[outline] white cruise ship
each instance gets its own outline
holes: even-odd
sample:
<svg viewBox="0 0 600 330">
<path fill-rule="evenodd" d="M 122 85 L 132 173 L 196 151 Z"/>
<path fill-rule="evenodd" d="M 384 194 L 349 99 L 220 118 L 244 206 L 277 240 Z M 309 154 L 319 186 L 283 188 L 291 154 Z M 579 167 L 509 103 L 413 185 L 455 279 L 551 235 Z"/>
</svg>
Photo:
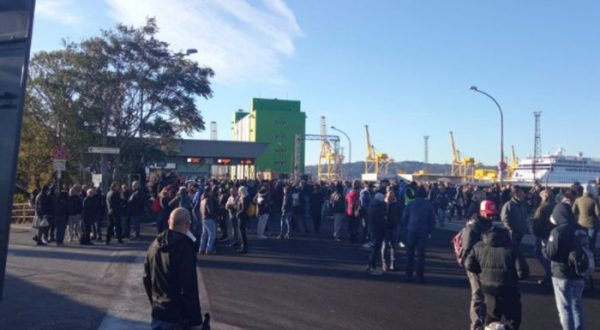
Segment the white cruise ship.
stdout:
<svg viewBox="0 0 600 330">
<path fill-rule="evenodd" d="M 569 185 L 575 182 L 588 183 L 593 181 L 600 176 L 600 159 L 589 158 L 581 156 L 570 156 L 564 155 L 564 149 L 559 149 L 556 153 L 540 157 L 535 163 L 535 180 L 543 184 L 554 185 Z M 534 181 L 534 162 L 533 157 L 529 157 L 520 162 L 519 166 L 514 170 L 512 179 L 510 181 L 514 182 L 531 183 Z"/>
</svg>

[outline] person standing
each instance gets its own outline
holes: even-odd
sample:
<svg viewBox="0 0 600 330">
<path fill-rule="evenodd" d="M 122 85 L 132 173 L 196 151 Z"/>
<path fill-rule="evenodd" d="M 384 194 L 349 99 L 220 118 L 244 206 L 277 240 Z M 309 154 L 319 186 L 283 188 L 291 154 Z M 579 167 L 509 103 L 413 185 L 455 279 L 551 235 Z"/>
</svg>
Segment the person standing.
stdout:
<svg viewBox="0 0 600 330">
<path fill-rule="evenodd" d="M 527 221 L 527 213 L 526 208 L 523 202 L 525 195 L 521 188 L 518 186 L 513 186 L 512 191 L 512 198 L 502 207 L 501 220 L 504 226 L 509 232 L 512 241 L 519 247 L 524 236 L 527 232 L 528 228 Z"/>
<path fill-rule="evenodd" d="M 258 220 L 257 229 L 257 235 L 258 239 L 265 239 L 269 238 L 265 235 L 265 232 L 270 214 L 270 208 L 271 200 L 269 191 L 268 186 L 265 184 L 261 186 L 261 187 L 254 199 L 255 204 L 257 209 Z"/>
<path fill-rule="evenodd" d="M 152 320 L 151 327 L 156 330 L 201 329 L 202 317 L 198 288 L 196 251 L 194 241 L 188 235 L 191 223 L 191 216 L 187 209 L 178 206 L 170 215 L 168 222 L 168 229 L 157 236 L 148 249 L 144 267 L 143 282 L 145 290 L 152 308 Z"/>
<path fill-rule="evenodd" d="M 360 212 L 360 182 L 357 180 L 353 182 L 352 189 L 348 193 L 345 198 L 346 202 L 346 215 L 348 219 L 348 227 L 350 239 L 351 243 L 358 243 L 358 236 Z"/>
<path fill-rule="evenodd" d="M 386 227 L 384 240 L 381 249 L 383 271 L 395 271 L 395 247 L 397 243 L 397 237 L 396 235 L 397 229 L 400 225 L 401 211 L 401 204 L 397 199 L 393 186 L 387 186 L 387 191 L 384 198 L 386 210 Z"/>
<path fill-rule="evenodd" d="M 480 205 L 480 210 L 478 214 L 474 216 L 468 221 L 463 233 L 462 239 L 464 249 L 461 256 L 462 267 L 465 267 L 465 262 L 466 258 L 477 243 L 481 241 L 481 238 L 484 233 L 491 229 L 493 222 L 498 216 L 498 211 L 496 203 L 490 200 L 484 200 Z M 481 287 L 481 282 L 478 274 L 466 270 L 471 290 L 470 314 L 471 324 L 471 330 L 479 330 L 483 329 L 485 323 L 486 307 L 484 300 L 484 294 Z"/>
<path fill-rule="evenodd" d="M 409 203 L 404 212 L 403 221 L 406 225 L 406 233 L 407 239 L 406 246 L 407 250 L 406 281 L 413 281 L 413 271 L 415 260 L 415 251 L 417 254 L 417 265 L 416 269 L 417 281 L 421 283 L 425 283 L 424 275 L 426 246 L 428 241 L 431 237 L 431 233 L 435 227 L 435 216 L 433 208 L 430 202 L 426 200 L 427 193 L 423 187 L 419 187 L 416 192 L 416 196 L 414 200 Z"/>
<path fill-rule="evenodd" d="M 51 202 L 48 196 L 49 188 L 48 186 L 43 186 L 42 189 L 37 196 L 35 200 L 35 207 L 37 215 L 39 220 L 38 233 L 34 238 L 38 246 L 46 245 L 48 242 L 47 240 L 50 214 L 52 213 L 52 207 Z"/>
<path fill-rule="evenodd" d="M 377 269 L 377 259 L 381 254 L 382 244 L 386 234 L 387 216 L 386 205 L 384 201 L 384 195 L 380 193 L 376 193 L 373 201 L 371 201 L 369 208 L 367 211 L 368 220 L 371 226 L 371 233 L 373 241 L 373 247 L 371 250 L 367 270 L 370 275 L 382 275 L 381 271 Z M 386 263 L 383 259 L 382 263 Z"/>
<path fill-rule="evenodd" d="M 229 240 L 228 231 L 229 233 L 228 218 L 228 211 L 226 207 L 227 201 L 228 203 L 229 195 L 226 186 L 220 186 L 217 198 L 219 207 L 218 214 L 218 225 L 221 229 L 221 236 L 218 241 L 224 242 Z"/>
<path fill-rule="evenodd" d="M 140 236 L 140 225 L 144 211 L 144 207 L 145 205 L 143 193 L 140 188 L 139 182 L 135 180 L 132 184 L 132 192 L 127 201 L 127 207 L 131 220 L 132 232 L 130 238 L 133 239 L 138 239 Z"/>
<path fill-rule="evenodd" d="M 68 205 L 68 218 L 67 222 L 68 234 L 68 240 L 71 242 L 75 241 L 75 239 L 80 237 L 82 233 L 82 229 L 80 225 L 82 221 L 81 217 L 82 209 L 82 200 L 80 191 L 74 187 L 69 190 Z"/>
<path fill-rule="evenodd" d="M 131 193 L 127 184 L 121 184 L 121 193 L 120 195 L 122 207 L 121 206 L 122 211 L 121 220 L 122 236 L 128 239 L 131 235 L 131 217 L 130 210 L 128 207 L 128 203 Z"/>
<path fill-rule="evenodd" d="M 517 282 L 526 278 L 529 273 L 529 268 L 517 245 L 511 239 L 507 228 L 493 227 L 483 234 L 480 241 L 473 248 L 466 257 L 465 266 L 469 272 L 478 274 L 485 300 L 487 312 L 485 324 L 488 325 L 495 322 L 501 322 L 504 317 L 504 326 L 509 330 L 519 330 L 522 318 L 522 309 L 520 295 Z"/>
<path fill-rule="evenodd" d="M 345 216 L 344 208 L 343 187 L 339 184 L 334 190 L 334 191 L 331 195 L 329 202 L 331 206 L 331 212 L 333 215 L 334 226 L 333 227 L 333 239 L 337 242 L 341 242 L 343 224 Z"/>
<path fill-rule="evenodd" d="M 216 217 L 218 209 L 218 205 L 213 194 L 213 189 L 206 189 L 203 195 L 200 204 L 200 215 L 202 223 L 202 232 L 199 249 L 199 254 L 212 254 L 216 253 L 215 249 L 216 229 Z"/>
<path fill-rule="evenodd" d="M 251 201 L 248 190 L 245 186 L 241 186 L 239 190 L 240 195 L 236 211 L 236 217 L 238 221 L 238 226 L 241 238 L 241 243 L 240 248 L 235 251 L 244 254 L 248 252 L 248 243 L 246 230 L 249 219 L 248 211 Z"/>
<path fill-rule="evenodd" d="M 585 284 L 583 277 L 577 275 L 574 268 L 569 261 L 569 257 L 575 238 L 575 233 L 578 227 L 571 205 L 574 198 L 574 193 L 568 188 L 563 194 L 561 202 L 555 206 L 550 219 L 556 227 L 551 232 L 546 246 L 544 251 L 546 255 L 551 261 L 552 283 L 553 283 L 555 299 L 561 325 L 563 330 L 575 330 L 584 329 L 584 313 L 582 303 L 582 296 Z"/>
<path fill-rule="evenodd" d="M 553 194 L 551 189 L 546 189 L 540 192 L 541 202 L 534 215 L 533 232 L 536 238 L 534 254 L 544 269 L 544 278 L 538 281 L 538 285 L 551 285 L 551 264 L 549 259 L 544 255 L 543 250 L 547 243 L 551 232 L 554 227 L 550 220 L 555 205 Z"/>
<path fill-rule="evenodd" d="M 291 222 L 293 211 L 293 203 L 291 194 L 289 186 L 284 186 L 283 191 L 281 211 L 280 232 L 279 236 L 277 236 L 277 239 L 289 239 L 290 237 L 291 226 Z"/>
<path fill-rule="evenodd" d="M 116 232 L 116 236 L 119 243 L 123 243 L 122 238 L 122 233 L 121 218 L 123 213 L 122 206 L 122 202 L 120 192 L 120 186 L 116 182 L 111 185 L 111 190 L 107 194 L 106 199 L 107 213 L 109 222 L 106 233 L 106 239 L 105 244 L 109 245 L 114 232 Z"/>
<path fill-rule="evenodd" d="M 90 238 L 90 235 L 92 227 L 96 221 L 97 212 L 96 208 L 96 204 L 94 199 L 95 193 L 95 189 L 88 189 L 85 197 L 82 204 L 82 233 L 80 237 L 80 245 L 93 245 Z"/>
<path fill-rule="evenodd" d="M 231 240 L 229 247 L 239 247 L 240 243 L 240 236 L 238 222 L 236 215 L 237 206 L 239 202 L 239 195 L 237 186 L 230 189 L 230 195 L 225 206 L 228 212 L 228 216 L 229 220 L 228 224 L 232 231 Z"/>
<path fill-rule="evenodd" d="M 69 197 L 66 191 L 60 191 L 55 203 L 54 210 L 54 218 L 56 229 L 56 242 L 57 246 L 64 246 L 64 241 L 65 233 L 67 222 Z"/>
<path fill-rule="evenodd" d="M 595 249 L 596 247 L 596 240 L 600 223 L 599 219 L 600 215 L 600 207 L 596 199 L 595 192 L 592 185 L 589 184 L 585 186 L 582 196 L 577 198 L 573 204 L 572 209 L 574 214 L 578 220 L 578 224 L 585 229 L 589 238 L 589 242 L 592 252 L 596 255 Z"/>
<path fill-rule="evenodd" d="M 323 216 L 322 214 L 323 202 L 324 201 L 323 192 L 319 184 L 315 184 L 311 186 L 313 190 L 311 195 L 310 206 L 311 212 L 311 217 L 313 221 L 313 226 L 315 233 L 319 233 Z"/>
</svg>

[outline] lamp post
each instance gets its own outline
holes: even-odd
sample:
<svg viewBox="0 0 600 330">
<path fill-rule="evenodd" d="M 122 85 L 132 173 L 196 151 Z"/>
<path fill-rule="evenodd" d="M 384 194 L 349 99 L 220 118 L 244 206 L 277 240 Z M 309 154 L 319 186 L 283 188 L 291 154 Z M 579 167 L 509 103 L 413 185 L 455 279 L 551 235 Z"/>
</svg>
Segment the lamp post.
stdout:
<svg viewBox="0 0 600 330">
<path fill-rule="evenodd" d="M 348 166 L 348 176 L 350 179 L 351 175 L 351 160 L 352 160 L 351 155 L 352 145 L 351 140 L 347 133 L 339 129 L 334 126 L 331 126 L 330 128 L 335 131 L 342 133 L 347 139 L 349 144 L 348 151 L 348 163 L 350 166 Z"/>
<path fill-rule="evenodd" d="M 503 172 L 505 167 L 504 158 L 504 147 L 503 149 L 504 141 L 504 133 L 503 116 L 503 112 L 501 107 L 499 103 L 492 96 L 485 92 L 479 89 L 475 86 L 470 86 L 470 90 L 484 95 L 491 99 L 495 104 L 499 110 L 500 118 L 500 162 L 498 165 L 499 180 L 501 187 L 503 184 Z"/>
</svg>

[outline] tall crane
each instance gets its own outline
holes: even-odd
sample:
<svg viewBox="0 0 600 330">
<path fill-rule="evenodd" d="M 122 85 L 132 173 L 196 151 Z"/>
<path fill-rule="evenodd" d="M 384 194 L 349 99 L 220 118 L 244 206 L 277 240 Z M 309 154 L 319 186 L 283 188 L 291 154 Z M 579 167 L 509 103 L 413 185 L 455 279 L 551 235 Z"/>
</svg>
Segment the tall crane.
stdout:
<svg viewBox="0 0 600 330">
<path fill-rule="evenodd" d="M 331 144 L 328 138 L 326 120 L 325 116 L 321 116 L 321 149 L 318 163 L 317 172 L 318 180 L 332 181 L 333 180 L 341 180 L 341 164 L 343 161 L 343 156 L 339 152 L 339 150 L 332 149 Z"/>
<path fill-rule="evenodd" d="M 375 147 L 371 143 L 370 135 L 368 125 L 365 125 L 366 138 L 368 151 L 365 162 L 365 174 L 388 174 L 389 170 L 389 166 L 393 161 L 388 155 L 388 154 L 377 151 Z"/>
<path fill-rule="evenodd" d="M 516 156 L 515 149 L 514 145 L 511 146 L 512 158 L 510 164 L 510 165 L 507 170 L 508 177 L 511 178 L 515 170 L 516 170 L 519 165 L 520 161 L 518 157 Z M 506 161 L 507 163 L 509 162 L 507 161 Z"/>
<path fill-rule="evenodd" d="M 466 180 L 472 179 L 475 169 L 475 159 L 472 157 L 461 157 L 459 150 L 456 147 L 453 133 L 451 130 L 449 133 L 452 152 L 452 160 L 451 175 L 455 176 L 459 176 Z"/>
</svg>

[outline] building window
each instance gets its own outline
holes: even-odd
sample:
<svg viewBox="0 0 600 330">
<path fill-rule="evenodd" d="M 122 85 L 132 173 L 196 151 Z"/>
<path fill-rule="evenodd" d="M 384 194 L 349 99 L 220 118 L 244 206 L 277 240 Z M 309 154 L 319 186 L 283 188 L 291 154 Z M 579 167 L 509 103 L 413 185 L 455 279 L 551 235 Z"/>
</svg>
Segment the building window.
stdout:
<svg viewBox="0 0 600 330">
<path fill-rule="evenodd" d="M 284 127 L 288 125 L 288 121 L 284 120 L 275 120 L 274 123 L 275 126 Z"/>
</svg>

